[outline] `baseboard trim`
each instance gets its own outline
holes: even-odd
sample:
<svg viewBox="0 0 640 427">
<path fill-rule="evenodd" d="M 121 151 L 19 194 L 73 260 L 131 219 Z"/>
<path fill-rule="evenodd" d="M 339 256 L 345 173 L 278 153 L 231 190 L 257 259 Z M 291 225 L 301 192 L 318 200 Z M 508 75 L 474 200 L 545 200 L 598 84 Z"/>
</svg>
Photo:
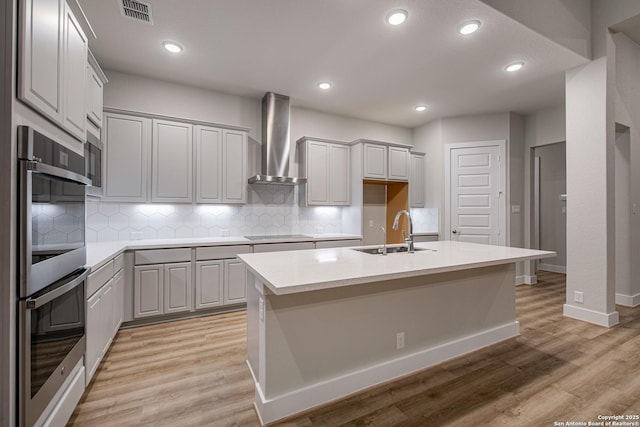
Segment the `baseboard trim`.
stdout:
<svg viewBox="0 0 640 427">
<path fill-rule="evenodd" d="M 374 386 L 400 378 L 443 362 L 517 336 L 519 335 L 519 321 L 514 321 L 494 328 L 426 349 L 356 371 L 298 389 L 266 400 L 260 384 L 254 379 L 256 391 L 255 407 L 261 420 L 266 425 L 320 405 L 325 404 Z"/>
<path fill-rule="evenodd" d="M 532 275 L 523 275 L 519 276 L 516 276 L 516 286 L 525 285 L 535 285 L 537 282 L 537 277 L 536 275 L 530 276 Z"/>
<path fill-rule="evenodd" d="M 541 270 L 558 273 L 566 274 L 566 266 L 557 265 L 551 264 L 540 263 L 538 266 L 538 269 Z"/>
<path fill-rule="evenodd" d="M 640 293 L 633 295 L 629 295 L 617 293 L 615 295 L 615 304 L 633 308 L 640 305 Z"/>
<path fill-rule="evenodd" d="M 618 324 L 619 322 L 619 313 L 615 311 L 611 313 L 603 313 L 588 309 L 567 304 L 563 304 L 563 312 L 564 316 L 584 321 L 609 328 Z"/>
</svg>

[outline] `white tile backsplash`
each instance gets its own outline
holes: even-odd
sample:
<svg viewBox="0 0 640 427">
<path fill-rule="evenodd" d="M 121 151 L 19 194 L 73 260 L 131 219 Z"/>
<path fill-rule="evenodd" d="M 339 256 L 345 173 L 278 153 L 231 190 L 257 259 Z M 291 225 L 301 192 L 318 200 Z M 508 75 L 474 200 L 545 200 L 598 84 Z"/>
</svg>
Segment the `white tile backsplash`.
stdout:
<svg viewBox="0 0 640 427">
<path fill-rule="evenodd" d="M 410 210 L 413 222 L 413 228 L 415 233 L 426 233 L 433 232 L 437 233 L 439 230 L 439 208 L 413 208 Z"/>
<path fill-rule="evenodd" d="M 143 239 L 235 236 L 269 234 L 293 234 L 338 233 L 342 232 L 341 207 L 300 207 L 297 200 L 298 192 L 295 187 L 268 185 L 254 185 L 249 188 L 248 203 L 244 205 L 152 204 L 119 203 L 87 200 L 87 229 L 86 238 L 88 242 L 122 240 L 132 240 L 141 232 Z"/>
</svg>

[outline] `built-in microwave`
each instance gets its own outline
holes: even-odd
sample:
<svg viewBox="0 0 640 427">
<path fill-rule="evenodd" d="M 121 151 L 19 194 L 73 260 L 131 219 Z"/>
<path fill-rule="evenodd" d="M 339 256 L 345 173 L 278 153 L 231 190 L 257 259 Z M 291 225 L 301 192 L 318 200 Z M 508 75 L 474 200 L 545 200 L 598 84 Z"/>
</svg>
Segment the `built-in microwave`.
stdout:
<svg viewBox="0 0 640 427">
<path fill-rule="evenodd" d="M 85 144 L 85 176 L 92 181 L 91 185 L 87 187 L 87 195 L 102 196 L 102 142 L 96 137 L 88 132 L 87 135 L 87 141 Z"/>
</svg>

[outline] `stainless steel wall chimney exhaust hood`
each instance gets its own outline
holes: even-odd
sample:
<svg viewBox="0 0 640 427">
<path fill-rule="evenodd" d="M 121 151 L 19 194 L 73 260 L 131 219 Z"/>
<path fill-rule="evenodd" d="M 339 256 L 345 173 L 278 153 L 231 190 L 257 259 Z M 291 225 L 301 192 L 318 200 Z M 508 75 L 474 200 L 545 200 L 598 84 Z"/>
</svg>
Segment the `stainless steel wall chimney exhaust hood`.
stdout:
<svg viewBox="0 0 640 427">
<path fill-rule="evenodd" d="M 288 176 L 289 172 L 289 158 L 291 146 L 290 141 L 290 97 L 267 92 L 262 100 L 262 173 L 248 179 L 249 184 L 265 184 L 298 185 L 306 182 L 306 178 L 292 177 Z"/>
</svg>

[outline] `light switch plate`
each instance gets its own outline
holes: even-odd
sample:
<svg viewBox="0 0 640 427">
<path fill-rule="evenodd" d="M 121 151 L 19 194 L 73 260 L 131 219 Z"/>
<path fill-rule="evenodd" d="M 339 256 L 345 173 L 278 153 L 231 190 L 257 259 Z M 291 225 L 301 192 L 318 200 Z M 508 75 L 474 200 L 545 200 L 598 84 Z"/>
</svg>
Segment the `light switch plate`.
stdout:
<svg viewBox="0 0 640 427">
<path fill-rule="evenodd" d="M 574 291 L 574 301 L 578 303 L 584 303 L 584 293 L 580 291 Z"/>
</svg>

